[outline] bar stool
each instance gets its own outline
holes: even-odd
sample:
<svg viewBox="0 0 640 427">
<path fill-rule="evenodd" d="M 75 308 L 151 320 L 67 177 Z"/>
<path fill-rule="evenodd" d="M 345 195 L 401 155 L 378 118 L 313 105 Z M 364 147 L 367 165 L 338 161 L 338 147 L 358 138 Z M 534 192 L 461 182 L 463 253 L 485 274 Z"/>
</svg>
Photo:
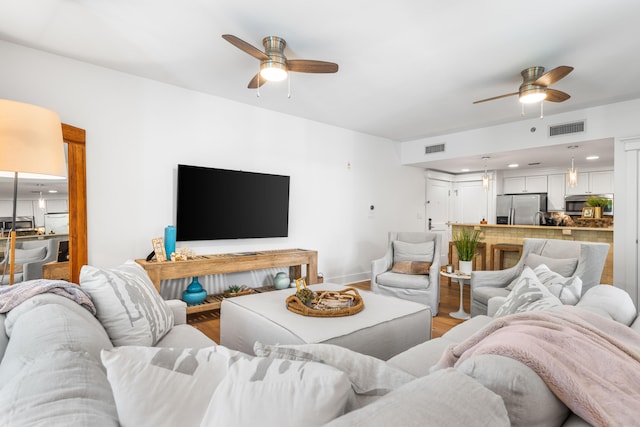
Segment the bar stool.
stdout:
<svg viewBox="0 0 640 427">
<path fill-rule="evenodd" d="M 490 266 L 491 270 L 495 270 L 495 266 L 494 261 L 495 252 L 498 251 L 498 264 L 499 270 L 504 269 L 504 252 L 518 252 L 518 259 L 521 258 L 523 245 L 519 244 L 499 243 L 493 245 L 491 250 L 490 259 Z"/>
</svg>

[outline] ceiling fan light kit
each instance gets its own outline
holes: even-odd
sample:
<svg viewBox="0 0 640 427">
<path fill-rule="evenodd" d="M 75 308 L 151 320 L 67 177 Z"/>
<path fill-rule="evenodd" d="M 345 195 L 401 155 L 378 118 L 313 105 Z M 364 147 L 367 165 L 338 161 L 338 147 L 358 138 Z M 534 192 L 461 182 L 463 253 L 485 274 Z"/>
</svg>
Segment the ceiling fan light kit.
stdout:
<svg viewBox="0 0 640 427">
<path fill-rule="evenodd" d="M 284 49 L 286 46 L 286 41 L 279 37 L 273 36 L 263 38 L 263 44 L 265 48 L 265 52 L 268 57 L 268 59 L 261 60 L 260 69 L 260 73 L 261 77 L 268 81 L 283 81 L 287 76 L 287 68 L 286 59 L 283 53 Z"/>
<path fill-rule="evenodd" d="M 545 100 L 547 96 L 546 93 L 546 88 L 534 85 L 528 84 L 529 87 L 523 90 L 522 87 L 519 94 L 519 102 L 527 104 L 539 102 Z"/>
<path fill-rule="evenodd" d="M 268 81 L 275 81 L 273 82 L 281 81 L 287 78 L 288 73 L 285 64 L 269 60 L 262 62 L 260 66 L 260 76 Z"/>
</svg>

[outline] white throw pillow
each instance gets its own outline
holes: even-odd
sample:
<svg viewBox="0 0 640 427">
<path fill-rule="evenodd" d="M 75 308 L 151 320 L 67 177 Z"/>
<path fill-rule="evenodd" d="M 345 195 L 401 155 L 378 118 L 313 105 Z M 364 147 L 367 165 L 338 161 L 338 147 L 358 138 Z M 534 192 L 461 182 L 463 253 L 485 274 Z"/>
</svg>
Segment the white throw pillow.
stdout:
<svg viewBox="0 0 640 427">
<path fill-rule="evenodd" d="M 580 300 L 582 289 L 582 281 L 578 276 L 570 277 L 564 277 L 560 274 L 551 270 L 544 264 L 539 264 L 533 271 L 544 286 L 545 285 L 549 289 L 554 296 L 558 297 L 563 304 L 574 305 Z"/>
<path fill-rule="evenodd" d="M 531 268 L 525 267 L 518 279 L 513 289 L 507 297 L 503 305 L 499 307 L 494 316 L 499 317 L 520 312 L 537 311 L 545 310 L 562 304 L 559 299 L 552 294 L 539 280 Z"/>
<path fill-rule="evenodd" d="M 343 414 L 348 400 L 352 392 L 350 383 L 346 374 L 332 367 L 314 362 L 307 362 L 257 357 L 252 360 L 240 360 L 231 366 L 227 375 L 218 386 L 201 423 L 202 427 L 222 426 L 247 427 L 259 426 L 264 427 L 309 427 L 320 426 Z"/>
<path fill-rule="evenodd" d="M 107 376 L 113 392 L 121 426 L 195 426 L 199 425 L 216 388 L 226 375 L 230 366 L 239 359 L 250 357 L 218 345 L 202 349 L 185 349 L 127 346 L 101 351 L 102 362 L 107 371 Z"/>
<path fill-rule="evenodd" d="M 549 269 L 565 277 L 569 277 L 573 275 L 576 269 L 578 262 L 578 258 L 551 258 L 531 253 L 530 252 L 525 261 L 525 265 L 533 269 L 542 264 L 547 265 Z"/>
<path fill-rule="evenodd" d="M 15 249 L 15 264 L 23 264 L 31 262 L 43 260 L 47 254 L 47 248 L 43 246 L 39 248 L 25 249 Z"/>
<path fill-rule="evenodd" d="M 488 389 L 475 380 L 453 368 L 441 370 L 417 379 L 388 394 L 372 404 L 343 416 L 330 423 L 325 427 L 373 427 L 474 426 L 506 427 L 510 425 L 507 411 L 501 397 Z"/>
<path fill-rule="evenodd" d="M 123 265 L 110 269 L 103 269 L 90 266 L 82 266 L 80 277 L 80 287 L 90 295 L 96 307 L 98 318 L 107 332 L 114 346 L 131 345 L 153 346 L 174 326 L 173 313 L 159 294 L 143 268 L 133 261 L 127 261 Z"/>
<path fill-rule="evenodd" d="M 418 243 L 411 243 L 395 240 L 393 243 L 394 256 L 393 263 L 404 261 L 413 261 L 432 262 L 434 257 L 434 249 L 435 245 L 433 241 Z"/>
<path fill-rule="evenodd" d="M 349 411 L 366 405 L 393 390 L 417 378 L 408 373 L 390 366 L 386 362 L 371 356 L 365 355 L 340 346 L 328 344 L 268 345 L 257 342 L 254 345 L 254 352 L 256 356 L 290 360 L 319 362 L 333 367 L 347 374 L 355 393 L 354 400 L 347 405 Z"/>
</svg>

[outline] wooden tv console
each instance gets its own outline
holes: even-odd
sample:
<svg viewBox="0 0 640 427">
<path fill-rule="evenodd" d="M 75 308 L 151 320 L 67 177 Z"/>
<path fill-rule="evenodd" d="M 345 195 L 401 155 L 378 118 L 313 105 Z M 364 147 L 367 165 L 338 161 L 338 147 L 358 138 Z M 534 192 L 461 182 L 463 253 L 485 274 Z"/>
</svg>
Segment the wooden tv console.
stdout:
<svg viewBox="0 0 640 427">
<path fill-rule="evenodd" d="M 161 280 L 256 270 L 278 267 L 289 267 L 290 277 L 299 278 L 302 274 L 302 265 L 306 265 L 306 284 L 316 284 L 318 279 L 317 260 L 317 251 L 301 249 L 286 249 L 278 250 L 206 255 L 200 255 L 193 259 L 185 261 L 148 261 L 141 259 L 136 260 L 147 272 L 159 293 Z M 187 313 L 192 313 L 216 309 L 220 307 L 221 298 L 211 295 L 203 304 L 187 307 Z"/>
</svg>

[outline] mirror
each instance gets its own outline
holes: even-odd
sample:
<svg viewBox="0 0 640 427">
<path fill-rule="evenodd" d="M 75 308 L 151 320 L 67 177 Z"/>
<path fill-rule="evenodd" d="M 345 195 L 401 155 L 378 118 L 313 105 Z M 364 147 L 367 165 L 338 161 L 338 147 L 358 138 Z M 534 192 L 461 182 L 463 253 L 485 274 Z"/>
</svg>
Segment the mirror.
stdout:
<svg viewBox="0 0 640 427">
<path fill-rule="evenodd" d="M 63 139 L 66 144 L 65 149 L 67 153 L 68 179 L 56 181 L 47 181 L 46 188 L 63 195 L 64 199 L 53 200 L 48 197 L 47 205 L 52 202 L 64 202 L 59 212 L 68 211 L 68 215 L 64 214 L 47 215 L 43 209 L 40 214 L 45 216 L 44 220 L 45 226 L 47 216 L 53 219 L 58 215 L 64 215 L 63 221 L 65 230 L 68 221 L 69 259 L 69 273 L 60 276 L 79 284 L 79 273 L 82 266 L 87 263 L 88 256 L 87 251 L 86 171 L 85 160 L 86 137 L 84 130 L 73 126 L 62 124 Z M 36 236 L 35 224 L 47 234 L 46 227 L 42 227 L 42 219 L 37 220 L 33 202 L 33 195 L 39 187 L 42 200 L 42 190 L 45 184 L 32 180 L 26 180 L 19 186 L 18 207 L 22 201 L 23 211 L 32 210 L 31 216 L 22 217 L 18 214 L 16 224 L 23 226 L 24 237 Z M 12 202 L 8 201 L 13 198 L 13 177 L 9 178 L 0 177 L 2 202 L 2 212 L 6 215 L 0 218 L 3 239 L 8 239 L 4 234 L 7 218 L 11 218 L 10 214 Z M 24 223 L 20 225 L 19 219 L 23 219 Z"/>
<path fill-rule="evenodd" d="M 63 139 L 68 149 L 68 165 L 69 241 L 69 256 L 70 282 L 79 283 L 80 270 L 82 266 L 88 263 L 87 234 L 86 180 L 86 130 L 62 123 Z"/>
</svg>

